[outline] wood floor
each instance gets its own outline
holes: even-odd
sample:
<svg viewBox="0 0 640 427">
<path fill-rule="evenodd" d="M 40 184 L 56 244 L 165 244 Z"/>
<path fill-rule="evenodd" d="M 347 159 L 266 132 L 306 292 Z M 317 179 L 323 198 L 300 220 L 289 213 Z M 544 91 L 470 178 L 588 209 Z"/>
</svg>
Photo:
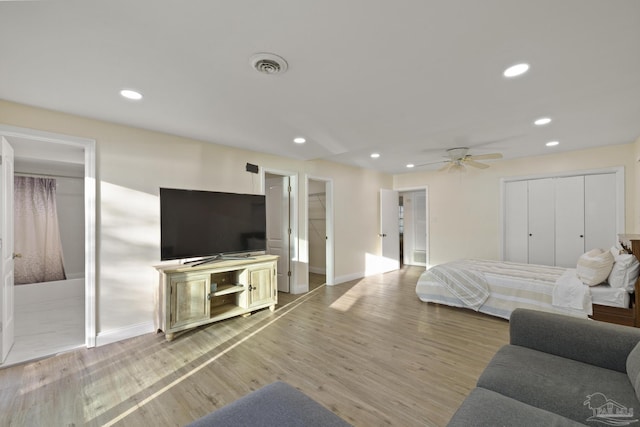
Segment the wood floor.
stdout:
<svg viewBox="0 0 640 427">
<path fill-rule="evenodd" d="M 275 380 L 286 381 L 356 426 L 441 426 L 446 424 L 455 410 L 473 387 L 483 368 L 499 347 L 508 341 L 508 322 L 469 311 L 422 303 L 415 295 L 415 283 L 423 268 L 408 267 L 398 271 L 330 287 L 323 285 L 287 304 L 280 304 L 274 313 L 265 309 L 245 318 L 239 317 L 196 329 L 168 343 L 161 334 L 151 334 L 97 348 L 77 350 L 39 361 L 0 370 L 0 412 L 3 426 L 71 425 L 182 426 Z"/>
</svg>

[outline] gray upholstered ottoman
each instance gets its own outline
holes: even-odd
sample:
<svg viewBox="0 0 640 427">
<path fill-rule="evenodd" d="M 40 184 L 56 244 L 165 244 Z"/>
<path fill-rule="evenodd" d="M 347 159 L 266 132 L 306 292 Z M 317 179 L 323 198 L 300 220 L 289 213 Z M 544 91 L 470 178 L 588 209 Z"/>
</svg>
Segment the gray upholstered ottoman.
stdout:
<svg viewBox="0 0 640 427">
<path fill-rule="evenodd" d="M 335 414 L 293 387 L 283 382 L 275 382 L 253 392 L 219 409 L 188 425 L 188 427 L 223 426 L 246 427 L 272 426 L 287 427 L 318 426 L 345 427 L 350 425 Z"/>
</svg>

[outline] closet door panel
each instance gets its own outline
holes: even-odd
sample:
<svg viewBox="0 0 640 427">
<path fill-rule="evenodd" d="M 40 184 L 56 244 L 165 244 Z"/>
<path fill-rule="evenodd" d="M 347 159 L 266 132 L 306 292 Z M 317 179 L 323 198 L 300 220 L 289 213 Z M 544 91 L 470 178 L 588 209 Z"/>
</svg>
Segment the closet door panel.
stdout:
<svg viewBox="0 0 640 427">
<path fill-rule="evenodd" d="M 528 229 L 529 233 L 528 248 L 528 262 L 531 264 L 550 265 L 555 265 L 555 211 L 554 180 L 551 178 L 531 180 L 528 183 Z"/>
<path fill-rule="evenodd" d="M 575 268 L 579 257 L 585 252 L 584 209 L 585 200 L 584 183 L 584 176 L 574 176 L 570 177 L 557 178 L 555 185 L 555 215 L 556 219 L 555 226 L 555 249 L 556 253 L 555 262 L 556 266 L 571 268 Z"/>
<path fill-rule="evenodd" d="M 606 251 L 613 246 L 617 241 L 616 218 L 617 214 L 616 205 L 616 175 L 612 173 L 608 174 L 592 175 L 585 176 L 585 246 L 586 250 L 590 250 L 594 248 L 600 248 Z"/>
<path fill-rule="evenodd" d="M 504 242 L 504 260 L 512 262 L 527 263 L 528 259 L 528 185 L 527 181 L 515 181 L 505 183 Z"/>
</svg>

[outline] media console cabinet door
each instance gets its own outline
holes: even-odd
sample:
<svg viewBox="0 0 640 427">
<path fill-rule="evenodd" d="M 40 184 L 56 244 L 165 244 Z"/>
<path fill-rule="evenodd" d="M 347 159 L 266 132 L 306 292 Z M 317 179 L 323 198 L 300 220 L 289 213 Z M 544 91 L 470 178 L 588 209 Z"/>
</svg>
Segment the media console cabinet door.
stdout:
<svg viewBox="0 0 640 427">
<path fill-rule="evenodd" d="M 170 329 L 175 328 L 199 321 L 208 319 L 210 315 L 210 302 L 208 297 L 210 292 L 210 275 L 203 275 L 177 274 L 170 277 L 170 308 L 171 318 L 169 324 Z"/>
<path fill-rule="evenodd" d="M 248 303 L 250 308 L 255 306 L 273 303 L 275 296 L 274 283 L 275 269 L 275 265 L 267 265 L 249 268 L 249 284 L 250 286 L 249 299 Z"/>
</svg>

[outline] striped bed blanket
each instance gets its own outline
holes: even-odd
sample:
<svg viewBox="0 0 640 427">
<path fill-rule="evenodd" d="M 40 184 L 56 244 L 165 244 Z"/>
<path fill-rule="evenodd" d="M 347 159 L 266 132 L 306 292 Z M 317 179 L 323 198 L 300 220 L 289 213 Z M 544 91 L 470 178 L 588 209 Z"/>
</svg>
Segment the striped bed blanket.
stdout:
<svg viewBox="0 0 640 427">
<path fill-rule="evenodd" d="M 586 317 L 591 313 L 592 307 L 588 286 L 578 286 L 571 288 L 567 279 L 571 272 L 566 268 L 486 260 L 461 260 L 432 267 L 421 275 L 416 286 L 416 293 L 421 301 L 438 303 L 452 306 L 469 308 L 491 315 L 508 319 L 512 311 L 519 307 L 571 315 L 578 317 Z M 569 295 L 573 300 L 560 304 L 556 302 Z"/>
<path fill-rule="evenodd" d="M 489 296 L 489 290 L 488 285 L 484 277 L 481 273 L 468 268 L 461 268 L 461 266 L 455 263 L 450 263 L 437 266 L 429 270 L 429 276 L 441 283 L 452 294 L 461 301 L 468 307 L 477 311 L 484 303 Z"/>
</svg>

